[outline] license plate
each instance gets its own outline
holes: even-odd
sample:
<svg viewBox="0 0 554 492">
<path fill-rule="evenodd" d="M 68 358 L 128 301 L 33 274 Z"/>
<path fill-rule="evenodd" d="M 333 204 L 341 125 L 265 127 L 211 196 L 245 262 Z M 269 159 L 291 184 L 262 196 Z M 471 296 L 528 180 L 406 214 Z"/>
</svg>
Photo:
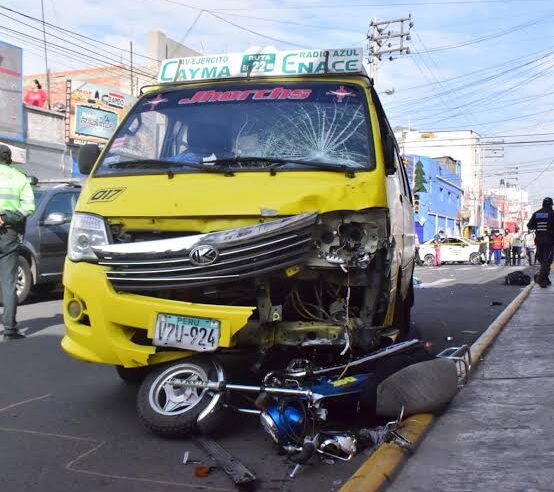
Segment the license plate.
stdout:
<svg viewBox="0 0 554 492">
<path fill-rule="evenodd" d="M 153 344 L 157 346 L 166 346 L 192 350 L 197 351 L 213 351 L 219 346 L 220 322 L 216 320 L 194 317 L 160 313 L 157 316 Z"/>
</svg>

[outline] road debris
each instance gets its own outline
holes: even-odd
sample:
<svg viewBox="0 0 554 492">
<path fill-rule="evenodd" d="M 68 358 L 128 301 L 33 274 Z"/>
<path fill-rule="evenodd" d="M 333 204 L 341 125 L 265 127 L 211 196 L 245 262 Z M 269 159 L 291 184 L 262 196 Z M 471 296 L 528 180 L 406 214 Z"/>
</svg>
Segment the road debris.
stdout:
<svg viewBox="0 0 554 492">
<path fill-rule="evenodd" d="M 233 481 L 238 488 L 249 490 L 253 490 L 255 485 L 257 478 L 251 471 L 236 458 L 223 448 L 214 440 L 204 437 L 198 437 L 193 440 L 197 445 L 213 459 L 218 466 L 222 468 L 225 472 Z"/>
<path fill-rule="evenodd" d="M 195 476 L 199 478 L 204 478 L 208 476 L 215 467 L 208 467 L 204 465 L 200 464 L 199 464 L 195 466 Z"/>
</svg>

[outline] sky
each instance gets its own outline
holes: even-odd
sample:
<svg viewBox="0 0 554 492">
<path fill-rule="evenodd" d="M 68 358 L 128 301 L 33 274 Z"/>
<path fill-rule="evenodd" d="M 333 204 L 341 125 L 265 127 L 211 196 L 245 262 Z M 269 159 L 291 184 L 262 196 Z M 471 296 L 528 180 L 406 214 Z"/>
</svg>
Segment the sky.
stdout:
<svg viewBox="0 0 554 492">
<path fill-rule="evenodd" d="M 378 65 L 376 87 L 392 125 L 424 130 L 472 129 L 490 141 L 503 141 L 500 157 L 486 157 L 485 177 L 488 187 L 497 186 L 501 178 L 526 188 L 535 201 L 554 194 L 554 4 L 551 0 L 358 0 L 350 2 L 331 0 L 308 1 L 292 0 L 44 0 L 45 18 L 48 23 L 88 36 L 89 40 L 48 28 L 49 64 L 52 71 L 109 63 L 129 62 L 129 41 L 133 42 L 136 63 L 144 60 L 146 33 L 151 30 L 161 30 L 173 38 L 203 53 L 236 52 L 254 46 L 272 45 L 279 49 L 307 48 L 362 47 L 367 51 L 367 33 L 372 19 L 386 20 L 411 15 L 414 25 L 409 43 L 411 54 L 399 56 L 392 61 L 385 60 Z M 44 72 L 44 60 L 40 24 L 6 9 L 11 9 L 37 18 L 41 16 L 41 0 L 0 0 L 0 39 L 24 48 L 24 73 Z"/>
</svg>

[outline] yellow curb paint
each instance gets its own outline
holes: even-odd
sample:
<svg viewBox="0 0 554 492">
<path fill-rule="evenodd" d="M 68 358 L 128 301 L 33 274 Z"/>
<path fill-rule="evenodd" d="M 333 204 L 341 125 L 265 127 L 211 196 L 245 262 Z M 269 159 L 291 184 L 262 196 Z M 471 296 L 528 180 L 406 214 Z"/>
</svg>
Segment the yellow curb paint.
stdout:
<svg viewBox="0 0 554 492">
<path fill-rule="evenodd" d="M 406 450 L 395 444 L 385 443 L 380 446 L 361 466 L 351 477 L 340 490 L 340 492 L 375 492 L 381 490 L 389 483 L 405 461 L 408 455 Z M 472 371 L 479 362 L 481 357 L 528 296 L 534 285 L 533 282 L 521 292 L 489 326 L 471 347 Z M 405 420 L 400 430 L 403 436 L 415 445 L 419 444 L 435 419 L 433 414 L 419 414 L 411 416 Z"/>
</svg>

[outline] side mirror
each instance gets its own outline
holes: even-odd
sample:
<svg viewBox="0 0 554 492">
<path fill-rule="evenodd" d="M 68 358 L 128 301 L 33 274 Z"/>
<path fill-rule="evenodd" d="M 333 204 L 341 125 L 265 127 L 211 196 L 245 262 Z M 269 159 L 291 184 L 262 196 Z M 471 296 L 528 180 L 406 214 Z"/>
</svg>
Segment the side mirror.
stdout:
<svg viewBox="0 0 554 492">
<path fill-rule="evenodd" d="M 85 175 L 89 175 L 101 151 L 97 144 L 85 144 L 80 147 L 78 157 L 78 165 L 80 173 Z"/>
<path fill-rule="evenodd" d="M 47 226 L 62 225 L 66 223 L 68 219 L 66 215 L 62 213 L 58 212 L 52 212 L 44 219 L 43 224 Z"/>
</svg>

